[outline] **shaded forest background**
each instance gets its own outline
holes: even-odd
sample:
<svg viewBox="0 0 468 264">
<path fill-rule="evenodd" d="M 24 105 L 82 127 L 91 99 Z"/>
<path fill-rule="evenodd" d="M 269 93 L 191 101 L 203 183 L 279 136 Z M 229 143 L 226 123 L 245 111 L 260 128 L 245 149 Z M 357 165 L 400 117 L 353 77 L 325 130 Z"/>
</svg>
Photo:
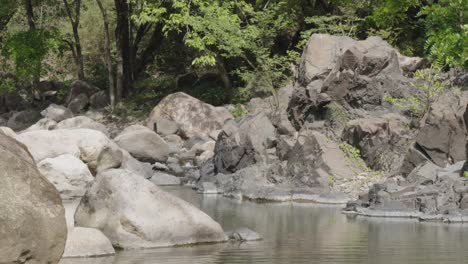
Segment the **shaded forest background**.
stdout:
<svg viewBox="0 0 468 264">
<path fill-rule="evenodd" d="M 58 80 L 64 82 L 63 95 L 73 80 L 84 80 L 108 92 L 112 104 L 137 109 L 151 107 L 164 96 L 175 91 L 183 91 L 212 104 L 242 103 L 254 96 L 266 95 L 283 86 L 294 76 L 296 63 L 307 40 L 314 33 L 327 33 L 361 39 L 371 36 L 378 35 L 399 49 L 403 55 L 426 57 L 429 63 L 443 71 L 452 68 L 468 68 L 468 26 L 466 20 L 468 0 L 241 0 L 227 1 L 215 0 L 0 0 L 0 93 L 21 92 L 32 98 L 41 80 Z"/>
</svg>

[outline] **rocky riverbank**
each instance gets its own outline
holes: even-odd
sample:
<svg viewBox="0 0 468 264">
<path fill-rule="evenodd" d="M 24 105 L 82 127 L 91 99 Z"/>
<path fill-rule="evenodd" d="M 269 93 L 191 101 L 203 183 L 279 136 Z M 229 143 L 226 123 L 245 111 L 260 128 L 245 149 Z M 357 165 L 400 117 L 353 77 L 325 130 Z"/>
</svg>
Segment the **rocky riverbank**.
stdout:
<svg viewBox="0 0 468 264">
<path fill-rule="evenodd" d="M 223 242 L 228 239 L 221 226 L 207 215 L 188 203 L 161 190 L 158 185 L 189 185 L 206 194 L 221 194 L 235 198 L 265 201 L 304 201 L 346 205 L 345 213 L 371 216 L 406 217 L 464 223 L 468 216 L 468 192 L 465 161 L 467 156 L 468 91 L 449 89 L 435 98 L 421 117 L 415 118 L 410 107 L 396 105 L 390 101 L 411 97 L 424 98 L 425 93 L 414 84 L 422 81 L 409 77 L 421 64 L 418 58 L 404 57 L 382 40 L 374 37 L 361 41 L 326 35 L 313 35 L 305 48 L 295 81 L 269 97 L 252 99 L 245 107 L 247 114 L 234 117 L 229 110 L 231 106 L 215 107 L 181 92 L 169 95 L 156 105 L 148 117 L 119 124 L 106 117 L 106 99 L 99 90 L 81 81 L 74 83 L 64 105 L 53 103 L 39 111 L 29 109 L 10 111 L 15 104 L 5 104 L 2 116 L 9 118 L 0 129 L 0 165 L 2 176 L 13 187 L 1 192 L 0 212 L 12 212 L 19 208 L 29 211 L 27 203 L 36 205 L 28 213 L 32 220 L 8 213 L 6 224 L 0 228 L 0 233 L 8 241 L 20 241 L 8 231 L 32 225 L 43 231 L 26 243 L 19 243 L 9 254 L 0 252 L 0 258 L 15 261 L 31 257 L 38 263 L 55 263 L 65 250 L 64 257 L 96 256 L 113 254 L 114 249 L 146 248 L 210 242 Z M 65 214 L 60 198 L 64 201 L 76 201 L 77 206 L 68 207 Z M 451 78 L 441 78 L 441 82 L 449 87 Z M 243 233 L 232 233 L 231 237 L 244 237 Z M 68 239 L 64 215 L 68 217 Z"/>
</svg>

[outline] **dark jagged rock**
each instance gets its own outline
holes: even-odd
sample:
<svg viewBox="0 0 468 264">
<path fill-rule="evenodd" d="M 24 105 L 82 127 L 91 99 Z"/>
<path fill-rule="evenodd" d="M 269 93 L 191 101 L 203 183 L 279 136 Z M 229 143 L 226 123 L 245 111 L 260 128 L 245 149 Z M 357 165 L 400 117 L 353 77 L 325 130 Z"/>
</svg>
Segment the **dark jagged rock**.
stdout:
<svg viewBox="0 0 468 264">
<path fill-rule="evenodd" d="M 19 131 L 27 128 L 36 123 L 41 117 L 40 113 L 36 111 L 32 110 L 24 110 L 26 111 L 21 111 L 13 114 L 9 119 L 7 123 L 7 126 L 16 131 Z"/>
<path fill-rule="evenodd" d="M 343 140 L 358 148 L 363 158 L 368 166 L 376 170 L 381 170 L 397 172 L 400 167 L 406 152 L 412 141 L 412 137 L 414 133 L 409 127 L 410 121 L 403 116 L 396 114 L 388 114 L 378 118 L 374 117 L 356 119 L 348 122 L 342 136 Z"/>
<path fill-rule="evenodd" d="M 269 139 L 275 138 L 275 129 L 267 116 L 262 112 L 257 114 L 246 116 L 237 123 L 233 120 L 227 122 L 219 136 L 216 143 L 214 160 L 215 168 L 218 173 L 231 173 L 254 164 L 268 161 L 268 156 L 267 152 Z"/>
<path fill-rule="evenodd" d="M 374 111 L 382 108 L 384 95 L 400 98 L 413 94 L 409 79 L 403 76 L 399 64 L 397 51 L 380 38 L 372 37 L 362 41 L 355 41 L 350 38 L 318 34 L 313 34 L 304 51 L 299 68 L 299 78 L 288 108 L 289 115 L 294 126 L 298 129 L 306 122 L 313 122 L 317 120 L 323 120 L 326 110 L 325 106 L 333 101 L 339 102 L 348 109 L 357 108 L 369 111 Z"/>
<path fill-rule="evenodd" d="M 429 159 L 439 166 L 445 167 L 446 165 L 465 160 L 465 155 L 466 129 L 464 119 L 467 111 L 468 97 L 468 92 L 464 92 L 459 96 L 448 93 L 443 95 L 432 105 L 428 114 L 422 126 L 416 139 L 416 143 L 422 149 Z"/>
<path fill-rule="evenodd" d="M 407 217 L 418 218 L 421 220 L 427 220 L 457 222 L 468 222 L 468 211 L 466 208 L 466 202 L 468 195 L 468 178 L 460 175 L 464 162 L 459 162 L 446 168 L 441 168 L 430 162 L 418 165 L 405 179 L 390 178 L 383 183 L 374 185 L 366 196 L 362 196 L 360 200 L 351 202 L 347 206 L 343 211 L 347 213 L 371 216 L 394 217 Z"/>
</svg>

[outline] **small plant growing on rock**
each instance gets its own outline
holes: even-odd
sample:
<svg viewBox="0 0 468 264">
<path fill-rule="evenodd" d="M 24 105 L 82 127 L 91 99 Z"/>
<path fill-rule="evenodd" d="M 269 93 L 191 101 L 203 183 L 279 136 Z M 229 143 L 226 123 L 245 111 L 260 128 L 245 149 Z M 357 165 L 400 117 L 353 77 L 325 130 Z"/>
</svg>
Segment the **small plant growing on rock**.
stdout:
<svg viewBox="0 0 468 264">
<path fill-rule="evenodd" d="M 336 182 L 336 177 L 334 175 L 330 175 L 329 178 L 329 187 L 334 187 L 334 186 Z"/>
<path fill-rule="evenodd" d="M 347 143 L 340 143 L 339 147 L 344 153 L 349 162 L 355 165 L 361 170 L 369 175 L 373 177 L 379 177 L 383 174 L 382 173 L 381 171 L 375 171 L 367 167 L 366 163 L 364 161 L 361 156 L 360 150 L 357 148 Z"/>
<path fill-rule="evenodd" d="M 467 178 L 468 178 L 468 171 L 464 171 L 463 176 Z"/>
<path fill-rule="evenodd" d="M 422 92 L 423 96 L 409 96 L 402 98 L 396 98 L 389 96 L 384 96 L 384 101 L 403 109 L 408 109 L 411 115 L 416 118 L 421 119 L 430 109 L 431 104 L 434 102 L 443 91 L 444 87 L 440 79 L 439 71 L 436 67 L 424 70 L 419 70 L 415 72 L 414 76 L 417 81 L 413 84 L 415 88 Z"/>
<path fill-rule="evenodd" d="M 236 104 L 232 110 L 231 109 L 231 114 L 236 118 L 244 116 L 247 114 L 248 114 L 248 112 L 245 107 L 241 104 Z"/>
<path fill-rule="evenodd" d="M 351 119 L 349 114 L 343 106 L 336 102 L 330 102 L 326 107 L 328 111 L 327 112 L 328 118 L 330 122 L 333 127 L 344 127 L 349 120 Z"/>
</svg>

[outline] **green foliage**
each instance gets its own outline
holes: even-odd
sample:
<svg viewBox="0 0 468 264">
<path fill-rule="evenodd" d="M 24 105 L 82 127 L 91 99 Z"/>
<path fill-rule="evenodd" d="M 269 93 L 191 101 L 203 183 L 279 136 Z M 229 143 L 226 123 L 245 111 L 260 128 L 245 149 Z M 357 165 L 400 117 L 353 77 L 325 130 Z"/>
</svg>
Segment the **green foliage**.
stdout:
<svg viewBox="0 0 468 264">
<path fill-rule="evenodd" d="M 440 67 L 448 66 L 453 67 L 460 66 L 468 68 L 468 25 L 466 22 L 468 11 L 468 0 L 442 0 L 435 4 L 426 6 L 421 9 L 420 16 L 426 16 L 425 22 L 426 26 L 427 38 L 425 47 L 428 51 L 429 57 L 433 59 L 435 64 Z"/>
<path fill-rule="evenodd" d="M 334 184 L 335 186 L 337 180 L 335 176 L 334 175 L 330 175 L 329 178 L 329 187 L 334 187 Z"/>
<path fill-rule="evenodd" d="M 233 109 L 231 110 L 231 114 L 236 118 L 244 116 L 249 113 L 248 112 L 247 109 L 241 104 L 235 104 Z"/>
<path fill-rule="evenodd" d="M 16 89 L 16 82 L 14 79 L 7 77 L 1 77 L 0 80 L 0 95 L 5 94 L 12 92 Z"/>
<path fill-rule="evenodd" d="M 43 61 L 48 53 L 52 49 L 57 49 L 60 45 L 57 35 L 55 31 L 41 30 L 29 30 L 27 31 L 21 31 L 8 36 L 6 42 L 5 46 L 2 52 L 5 57 L 13 59 L 15 66 L 15 73 L 20 80 L 29 82 L 36 78 L 38 79 L 43 73 Z"/>
<path fill-rule="evenodd" d="M 346 156 L 346 157 L 351 164 L 357 166 L 361 171 L 366 172 L 372 176 L 377 177 L 381 176 L 382 172 L 380 171 L 375 171 L 367 167 L 366 163 L 364 161 L 361 156 L 361 153 L 359 149 L 347 143 L 341 143 L 340 145 L 339 143 L 339 148 L 343 151 Z"/>
<path fill-rule="evenodd" d="M 268 8 L 256 9 L 255 6 L 245 1 L 231 1 L 207 0 L 184 1 L 178 0 L 172 2 L 171 8 L 167 8 L 161 4 L 147 4 L 140 14 L 133 17 L 137 23 L 164 23 L 164 29 L 167 38 L 172 33 L 182 34 L 185 46 L 193 51 L 193 57 L 191 61 L 191 66 L 197 68 L 212 69 L 220 74 L 228 74 L 230 79 L 241 81 L 237 84 L 248 89 L 268 93 L 282 86 L 290 76 L 290 64 L 296 60 L 298 53 L 291 51 L 280 54 L 272 51 L 278 34 L 294 26 L 294 14 L 287 9 L 284 1 L 269 4 Z M 236 67 L 230 67 L 227 61 L 235 61 Z"/>
<path fill-rule="evenodd" d="M 347 36 L 352 37 L 356 37 L 359 25 L 362 23 L 363 19 L 358 17 L 354 15 L 329 15 L 327 16 L 317 16 L 309 17 L 305 18 L 305 23 L 311 28 L 302 32 L 301 33 L 301 40 L 298 45 L 299 48 L 303 48 L 312 34 L 317 33 L 336 35 Z"/>
<path fill-rule="evenodd" d="M 468 171 L 464 171 L 463 174 L 464 177 L 468 178 Z"/>
<path fill-rule="evenodd" d="M 344 152 L 347 157 L 352 160 L 356 160 L 361 159 L 361 157 L 360 150 L 351 145 L 346 143 L 343 143 L 339 145 L 340 149 Z"/>
<path fill-rule="evenodd" d="M 420 120 L 429 110 L 431 105 L 436 99 L 443 91 L 444 87 L 440 79 L 439 69 L 435 68 L 431 68 L 424 70 L 419 70 L 415 72 L 414 77 L 417 81 L 413 84 L 416 89 L 423 95 L 419 96 L 409 96 L 402 98 L 394 98 L 389 96 L 385 96 L 384 100 L 400 108 L 405 110 L 407 109 L 412 116 Z"/>
</svg>

